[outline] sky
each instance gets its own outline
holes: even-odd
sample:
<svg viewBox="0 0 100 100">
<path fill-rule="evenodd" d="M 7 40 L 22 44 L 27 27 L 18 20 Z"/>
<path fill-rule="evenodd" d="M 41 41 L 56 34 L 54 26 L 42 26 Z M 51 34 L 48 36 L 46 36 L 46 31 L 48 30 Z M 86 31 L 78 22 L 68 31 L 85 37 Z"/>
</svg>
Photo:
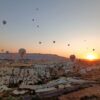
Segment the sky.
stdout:
<svg viewBox="0 0 100 100">
<path fill-rule="evenodd" d="M 100 49 L 99 45 L 100 41 L 100 0 L 0 0 L 0 50 L 3 49 L 5 50 L 3 51 L 18 52 L 19 48 L 25 48 L 27 52 L 34 53 L 35 53 L 56 54 L 62 56 L 68 57 L 69 55 L 74 54 L 79 58 L 85 58 L 87 53 L 92 53 L 99 57 L 100 59 Z M 7 23 L 5 24 L 1 23 L 5 20 Z M 39 44 L 39 41 L 43 42 L 41 43 L 43 44 Z M 54 44 L 53 41 L 57 41 Z M 70 46 L 67 45 L 70 44 Z M 95 49 L 95 51 L 92 50 Z"/>
</svg>

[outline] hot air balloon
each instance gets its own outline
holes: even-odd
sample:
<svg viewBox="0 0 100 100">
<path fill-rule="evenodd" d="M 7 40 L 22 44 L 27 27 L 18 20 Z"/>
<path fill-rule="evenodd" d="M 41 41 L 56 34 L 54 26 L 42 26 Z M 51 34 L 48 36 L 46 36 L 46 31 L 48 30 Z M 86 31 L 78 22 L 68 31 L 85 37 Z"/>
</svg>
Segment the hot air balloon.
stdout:
<svg viewBox="0 0 100 100">
<path fill-rule="evenodd" d="M 34 18 L 31 20 L 34 21 Z"/>
<path fill-rule="evenodd" d="M 53 41 L 53 43 L 56 43 L 56 41 Z"/>
<path fill-rule="evenodd" d="M 7 22 L 8 21 L 4 20 L 2 21 L 3 25 L 7 24 Z"/>
<path fill-rule="evenodd" d="M 94 47 L 92 50 L 95 51 Z"/>
<path fill-rule="evenodd" d="M 1 49 L 2 54 L 4 51 L 4 49 Z"/>
<path fill-rule="evenodd" d="M 75 55 L 70 55 L 70 59 L 71 61 L 75 61 L 76 57 Z"/>
<path fill-rule="evenodd" d="M 36 11 L 40 10 L 38 9 L 40 8 L 36 8 Z"/>
<path fill-rule="evenodd" d="M 6 51 L 5 54 L 7 55 L 7 59 L 11 59 L 11 56 L 9 51 Z"/>
<path fill-rule="evenodd" d="M 40 42 L 39 40 L 39 44 L 42 44 L 41 40 Z"/>
<path fill-rule="evenodd" d="M 39 25 L 37 25 L 37 28 L 39 28 Z"/>
<path fill-rule="evenodd" d="M 26 54 L 26 50 L 24 48 L 20 48 L 19 51 L 19 53 L 22 59 L 23 59 L 25 54 Z"/>
<path fill-rule="evenodd" d="M 66 45 L 69 46 L 70 46 L 70 44 Z"/>
<path fill-rule="evenodd" d="M 9 51 L 4 52 L 7 54 L 9 54 Z"/>
</svg>

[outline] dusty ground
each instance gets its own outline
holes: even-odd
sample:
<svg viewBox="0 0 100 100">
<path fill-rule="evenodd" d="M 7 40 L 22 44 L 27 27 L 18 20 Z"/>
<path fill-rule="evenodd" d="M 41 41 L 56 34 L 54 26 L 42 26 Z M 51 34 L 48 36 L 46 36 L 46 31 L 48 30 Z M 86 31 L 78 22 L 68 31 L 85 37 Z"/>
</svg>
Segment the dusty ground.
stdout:
<svg viewBox="0 0 100 100">
<path fill-rule="evenodd" d="M 95 85 L 92 87 L 86 88 L 78 91 L 67 94 L 60 97 L 59 96 L 59 100 L 81 100 L 82 97 L 87 96 L 89 97 L 94 96 L 98 97 L 98 99 L 88 99 L 91 100 L 100 100 L 100 85 Z"/>
</svg>

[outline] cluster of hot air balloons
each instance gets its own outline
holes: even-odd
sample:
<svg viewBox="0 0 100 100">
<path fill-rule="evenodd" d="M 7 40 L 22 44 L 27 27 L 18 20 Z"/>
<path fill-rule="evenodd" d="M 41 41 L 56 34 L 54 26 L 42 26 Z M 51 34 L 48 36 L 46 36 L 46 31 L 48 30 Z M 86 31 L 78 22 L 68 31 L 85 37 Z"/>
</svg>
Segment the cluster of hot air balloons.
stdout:
<svg viewBox="0 0 100 100">
<path fill-rule="evenodd" d="M 37 43 L 42 44 L 42 42 L 40 41 Z M 54 45 L 56 42 L 57 41 L 53 41 Z"/>
<path fill-rule="evenodd" d="M 19 50 L 19 52 L 20 54 L 23 59 L 23 56 L 26 52 L 26 50 L 22 48 Z M 3 25 L 6 25 L 8 23 L 6 22 L 8 21 L 4 20 L 2 22 Z M 54 40 L 51 42 L 54 44 L 57 42 Z M 44 42 L 40 41 L 37 43 L 41 44 Z M 68 48 L 70 45 L 71 47 L 70 43 L 67 43 Z M 37 11 L 39 11 L 39 8 L 34 9 Z M 34 23 L 35 19 L 35 18 L 33 18 L 32 20 Z M 38 28 L 41 26 L 37 25 L 35 26 Z M 95 48 L 93 48 L 92 51 L 95 51 Z M 4 52 L 4 49 L 2 49 L 1 52 Z M 74 59 L 74 56 L 72 54 L 71 59 L 73 57 Z M 87 40 L 84 40 L 84 42 L 87 42 Z M 10 53 L 8 52 L 7 52 L 5 53 Z"/>
<path fill-rule="evenodd" d="M 95 51 L 95 48 L 93 48 L 92 51 Z M 84 42 L 87 42 L 87 40 L 84 40 Z M 87 49 L 88 49 L 88 48 L 87 47 Z"/>
<path fill-rule="evenodd" d="M 39 8 L 34 9 L 37 11 L 39 11 Z M 33 18 L 32 20 L 34 23 L 35 19 L 35 18 Z M 36 25 L 37 28 L 39 28 L 39 25 Z"/>
<path fill-rule="evenodd" d="M 40 41 L 37 43 L 41 44 L 44 43 Z M 55 42 L 57 41 L 52 41 L 53 44 L 57 43 Z M 70 44 L 67 44 L 67 46 L 70 46 Z"/>
</svg>

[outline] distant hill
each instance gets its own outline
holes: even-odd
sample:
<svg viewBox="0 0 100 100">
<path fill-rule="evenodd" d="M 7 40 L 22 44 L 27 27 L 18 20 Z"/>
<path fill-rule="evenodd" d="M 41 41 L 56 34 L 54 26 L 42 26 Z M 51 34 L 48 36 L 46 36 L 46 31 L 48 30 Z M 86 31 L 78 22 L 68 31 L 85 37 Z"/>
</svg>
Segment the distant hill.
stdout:
<svg viewBox="0 0 100 100">
<path fill-rule="evenodd" d="M 54 61 L 64 61 L 67 59 L 64 57 L 53 54 L 45 54 L 31 53 L 27 53 L 24 57 L 24 59 L 34 60 L 38 60 L 36 61 L 41 60 Z M 17 60 L 21 59 L 21 56 L 17 53 L 7 53 L 9 54 L 5 53 L 0 53 L 0 59 L 12 59 Z"/>
</svg>

